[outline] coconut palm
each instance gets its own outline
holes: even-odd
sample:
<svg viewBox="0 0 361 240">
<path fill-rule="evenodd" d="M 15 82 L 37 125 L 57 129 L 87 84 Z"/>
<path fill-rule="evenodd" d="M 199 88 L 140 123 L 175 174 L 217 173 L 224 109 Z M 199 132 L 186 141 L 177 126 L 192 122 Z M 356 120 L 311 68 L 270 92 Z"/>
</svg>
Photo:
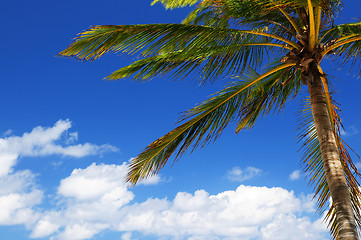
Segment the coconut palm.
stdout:
<svg viewBox="0 0 361 240">
<path fill-rule="evenodd" d="M 328 58 L 341 63 L 349 61 L 355 62 L 361 54 L 361 22 L 334 25 L 334 19 L 341 9 L 341 1 L 337 0 L 154 0 L 153 4 L 159 2 L 163 3 L 167 8 L 172 8 L 196 5 L 182 24 L 107 25 L 95 26 L 81 33 L 69 47 L 59 54 L 63 56 L 72 57 L 86 61 L 96 59 L 109 52 L 134 54 L 141 53 L 141 59 L 112 73 L 107 78 L 112 80 L 133 76 L 134 80 L 142 81 L 159 75 L 168 74 L 176 78 L 182 78 L 193 72 L 198 74 L 196 80 L 200 85 L 222 78 L 232 79 L 225 88 L 204 102 L 189 110 L 183 115 L 178 127 L 152 143 L 132 161 L 127 180 L 133 184 L 147 177 L 158 173 L 172 155 L 176 159 L 189 149 L 193 150 L 215 140 L 229 123 L 236 123 L 236 132 L 252 127 L 259 117 L 282 110 L 287 102 L 300 93 L 302 88 L 307 88 L 302 119 L 300 123 L 300 137 L 303 142 L 305 171 L 314 187 L 320 213 L 328 208 L 327 218 L 332 235 L 336 239 L 358 239 L 357 227 L 360 223 L 360 191 L 355 177 L 358 173 L 347 151 L 348 147 L 340 137 L 341 122 L 337 103 L 333 100 L 328 75 L 323 72 L 321 65 L 323 59 Z M 327 200 L 332 196 L 332 204 Z"/>
</svg>

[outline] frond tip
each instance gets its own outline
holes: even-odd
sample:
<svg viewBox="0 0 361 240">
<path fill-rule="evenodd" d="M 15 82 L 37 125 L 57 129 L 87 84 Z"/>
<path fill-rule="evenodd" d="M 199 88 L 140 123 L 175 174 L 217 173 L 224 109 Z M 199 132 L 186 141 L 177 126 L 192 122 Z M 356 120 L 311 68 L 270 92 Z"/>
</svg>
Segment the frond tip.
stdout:
<svg viewBox="0 0 361 240">
<path fill-rule="evenodd" d="M 190 6 L 194 5 L 200 0 L 155 0 L 150 4 L 153 5 L 157 3 L 160 2 L 167 8 L 165 9 L 174 9 L 174 8 Z"/>
</svg>

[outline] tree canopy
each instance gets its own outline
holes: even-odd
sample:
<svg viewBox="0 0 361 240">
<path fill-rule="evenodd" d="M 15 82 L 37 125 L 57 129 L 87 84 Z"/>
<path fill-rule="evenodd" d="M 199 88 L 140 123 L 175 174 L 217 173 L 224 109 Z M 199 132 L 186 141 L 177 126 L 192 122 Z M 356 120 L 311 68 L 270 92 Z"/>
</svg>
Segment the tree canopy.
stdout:
<svg viewBox="0 0 361 240">
<path fill-rule="evenodd" d="M 134 184 L 144 178 L 158 173 L 173 155 L 175 160 L 189 149 L 194 150 L 216 140 L 230 123 L 236 123 L 236 132 L 252 127 L 257 119 L 270 113 L 281 111 L 287 103 L 300 93 L 303 85 L 308 85 L 316 75 L 321 79 L 327 105 L 328 112 L 350 193 L 355 218 L 360 226 L 360 191 L 356 176 L 358 172 L 350 157 L 348 145 L 342 140 L 340 132 L 342 125 L 339 106 L 332 97 L 331 83 L 321 67 L 322 59 L 329 58 L 341 64 L 351 61 L 356 67 L 360 67 L 361 43 L 361 21 L 336 25 L 335 18 L 342 9 L 342 2 L 337 0 L 154 0 L 152 4 L 161 3 L 167 8 L 171 9 L 180 7 L 193 6 L 192 11 L 181 24 L 104 25 L 94 26 L 78 35 L 74 42 L 59 55 L 86 61 L 92 61 L 108 53 L 140 54 L 141 59 L 112 73 L 106 79 L 113 80 L 130 77 L 140 82 L 165 73 L 174 78 L 183 78 L 192 73 L 197 73 L 196 82 L 201 85 L 225 78 L 231 79 L 225 88 L 207 100 L 183 114 L 178 127 L 152 143 L 132 161 L 128 180 Z M 322 159 L 319 138 L 314 123 L 309 96 L 304 96 L 304 109 L 301 114 L 300 129 L 300 138 L 303 144 L 305 170 L 315 191 L 320 212 L 326 209 L 331 195 Z M 338 237 L 337 221 L 333 203 L 327 215 L 333 236 Z"/>
</svg>

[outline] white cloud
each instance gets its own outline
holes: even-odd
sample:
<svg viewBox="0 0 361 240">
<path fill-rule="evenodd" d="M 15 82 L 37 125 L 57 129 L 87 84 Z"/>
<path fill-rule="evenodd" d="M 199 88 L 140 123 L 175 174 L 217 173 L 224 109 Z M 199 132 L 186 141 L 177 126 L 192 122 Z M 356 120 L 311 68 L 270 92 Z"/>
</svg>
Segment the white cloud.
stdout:
<svg viewBox="0 0 361 240">
<path fill-rule="evenodd" d="M 117 228 L 120 231 L 139 231 L 145 234 L 150 234 L 169 239 L 291 239 L 290 236 L 298 236 L 297 240 L 306 239 L 323 239 L 324 228 L 318 228 L 318 223 L 313 222 L 307 217 L 298 217 L 299 214 L 313 211 L 309 204 L 310 198 L 296 198 L 293 193 L 281 188 L 254 187 L 241 185 L 234 191 L 226 191 L 213 196 L 202 190 L 198 190 L 194 194 L 186 193 L 178 193 L 174 200 L 170 201 L 165 199 L 150 199 L 140 204 L 134 204 L 127 207 L 125 216 Z M 304 226 L 315 226 L 300 235 Z M 288 235 L 279 237 L 279 232 L 288 231 Z M 303 223 L 302 227 L 299 222 Z"/>
<path fill-rule="evenodd" d="M 59 234 L 58 238 L 61 240 L 77 240 L 88 239 L 92 238 L 95 234 L 107 228 L 108 227 L 107 225 L 97 224 L 92 224 L 84 223 L 82 224 L 78 224 L 70 225 L 66 226 L 65 230 Z"/>
<path fill-rule="evenodd" d="M 127 232 L 123 234 L 121 238 L 121 240 L 131 240 L 132 238 L 132 233 L 131 232 Z"/>
<path fill-rule="evenodd" d="M 77 141 L 78 139 L 78 132 L 71 132 L 68 134 L 68 138 L 66 139 L 66 143 L 69 144 L 71 144 Z"/>
<path fill-rule="evenodd" d="M 359 130 L 354 126 L 350 126 L 346 129 L 348 130 L 343 129 L 342 128 L 340 132 L 342 136 L 346 137 L 350 137 L 359 133 Z"/>
<path fill-rule="evenodd" d="M 104 150 L 115 150 L 114 148 L 89 144 L 70 145 L 77 139 L 77 134 L 68 134 L 71 122 L 59 120 L 53 127 L 48 128 L 38 127 L 20 137 L 12 136 L 0 140 L 0 166 L 8 166 L 0 177 L 0 225 L 24 224 L 31 231 L 30 238 L 47 238 L 55 240 L 76 240 L 89 239 L 104 231 L 119 231 L 122 240 L 131 240 L 137 232 L 144 236 L 151 235 L 161 239 L 215 240 L 268 239 L 294 239 L 301 240 L 326 239 L 327 234 L 324 226 L 318 220 L 314 221 L 309 217 L 314 211 L 314 204 L 310 197 L 296 197 L 292 191 L 284 189 L 240 185 L 236 190 L 224 191 L 213 195 L 204 190 L 199 190 L 193 193 L 179 192 L 173 199 L 161 198 L 150 198 L 142 202 L 134 202 L 135 197 L 125 180 L 129 163 L 117 164 L 92 164 L 85 168 L 74 169 L 70 175 L 60 181 L 56 196 L 49 195 L 53 208 L 41 209 L 47 205 L 40 205 L 44 200 L 44 190 L 36 184 L 36 176 L 30 170 L 18 171 L 11 170 L 19 156 L 42 156 L 50 154 L 56 154 L 72 156 L 82 156 L 99 153 Z M 243 181 L 261 174 L 261 169 L 249 167 L 243 170 L 235 167 L 227 175 L 237 181 Z M 143 184 L 158 184 L 162 179 L 157 176 L 143 182 Z"/>
<path fill-rule="evenodd" d="M 145 235 L 151 235 L 166 239 L 192 239 L 196 240 L 215 239 L 293 239 L 286 236 L 299 236 L 298 240 L 309 239 L 322 239 L 326 228 L 306 216 L 314 211 L 314 205 L 310 197 L 296 197 L 293 192 L 280 188 L 255 187 L 242 185 L 233 191 L 226 191 L 212 196 L 204 190 L 199 190 L 194 193 L 179 192 L 173 200 L 152 198 L 140 203 L 131 203 L 134 197 L 127 184 L 123 181 L 127 168 L 127 162 L 120 165 L 97 165 L 93 164 L 84 169 L 77 169 L 67 178 L 61 181 L 59 192 L 66 200 L 61 212 L 53 212 L 40 220 L 31 235 L 44 237 L 53 234 L 55 239 L 70 240 L 89 239 L 106 229 L 123 232 L 122 239 L 131 239 L 131 232 L 139 232 Z M 90 193 L 88 185 L 93 186 L 94 193 Z M 41 226 L 52 225 L 52 231 Z M 94 185 L 93 179 L 97 179 L 98 183 Z M 279 234 L 288 231 L 284 236 Z M 58 231 L 61 227 L 64 231 Z"/>
<path fill-rule="evenodd" d="M 11 172 L 12 168 L 16 163 L 19 156 L 29 156 L 33 157 L 38 156 L 44 156 L 56 154 L 64 156 L 79 157 L 84 157 L 90 155 L 102 154 L 103 152 L 112 151 L 117 151 L 117 148 L 108 144 L 100 145 L 101 146 L 89 143 L 73 145 L 65 145 L 73 142 L 77 139 L 78 135 L 76 132 L 68 133 L 68 131 L 71 127 L 71 122 L 68 120 L 58 120 L 53 127 L 43 127 L 39 126 L 34 128 L 31 132 L 25 133 L 21 136 L 9 136 L 4 138 L 0 138 L 0 176 L 4 176 Z"/>
<path fill-rule="evenodd" d="M 307 217 L 302 217 L 298 218 L 293 214 L 280 214 L 275 217 L 274 221 L 261 228 L 261 239 L 268 240 L 276 240 L 274 239 L 282 240 L 288 240 L 311 239 L 325 239 L 325 237 L 322 237 L 321 232 L 325 229 L 325 225 L 319 220 L 312 223 Z"/>
<path fill-rule="evenodd" d="M 35 177 L 30 171 L 26 170 L 24 171 L 19 171 L 13 174 L 8 175 L 0 177 L 0 224 L 3 225 L 24 224 L 27 225 L 35 223 L 40 216 L 41 215 L 33 210 L 33 207 L 41 203 L 43 198 L 43 192 L 35 186 L 34 181 Z"/>
<path fill-rule="evenodd" d="M 233 182 L 242 182 L 260 175 L 262 172 L 262 170 L 254 167 L 248 167 L 244 169 L 244 170 L 239 167 L 233 167 L 232 169 L 228 171 L 226 176 L 228 180 L 229 180 Z"/>
<path fill-rule="evenodd" d="M 151 176 L 145 179 L 141 180 L 138 184 L 143 185 L 155 185 L 162 181 L 163 181 L 160 176 L 161 175 L 154 175 L 152 176 Z"/>
<path fill-rule="evenodd" d="M 30 236 L 32 238 L 42 238 L 50 235 L 58 230 L 60 226 L 57 224 L 44 219 L 43 219 L 39 221 L 38 221 L 32 232 Z"/>
<path fill-rule="evenodd" d="M 11 172 L 12 170 L 12 168 L 15 164 L 17 160 L 18 156 L 18 154 L 14 154 L 8 153 L 4 152 L 6 153 L 0 153 L 0 177 L 5 176 Z M 3 139 L 0 139 L 0 147 L 3 142 L 1 140 Z"/>
<path fill-rule="evenodd" d="M 44 231 L 53 232 L 56 228 L 53 222 L 43 220 L 37 221 L 45 215 L 34 208 L 43 202 L 44 191 L 34 183 L 36 177 L 30 170 L 16 171 L 14 172 L 13 168 L 21 156 L 45 156 L 54 154 L 58 154 L 64 156 L 80 157 L 89 155 L 100 154 L 105 151 L 116 151 L 117 149 L 110 145 L 102 145 L 100 146 L 88 143 L 75 145 L 68 145 L 77 139 L 77 133 L 68 133 L 68 129 L 72 126 L 70 120 L 60 120 L 52 127 L 35 127 L 31 132 L 25 133 L 21 136 L 8 136 L 0 139 L 0 225 L 25 224 L 28 228 L 38 222 L 33 232 L 32 237 L 44 236 Z M 9 130 L 6 135 L 12 134 Z"/>
<path fill-rule="evenodd" d="M 73 197 L 78 201 L 98 199 L 96 200 L 105 199 L 110 199 L 118 197 L 124 201 L 121 205 L 128 203 L 134 197 L 132 193 L 126 189 L 128 185 L 125 182 L 127 171 L 127 166 L 126 162 L 121 165 L 104 165 L 106 164 L 97 165 L 94 163 L 85 169 L 75 169 L 68 178 L 62 180 L 58 189 L 59 194 L 66 197 Z M 125 194 L 121 196 L 116 196 L 120 194 Z"/>
<path fill-rule="evenodd" d="M 3 136 L 7 136 L 12 134 L 13 131 L 10 129 L 8 129 L 8 130 L 4 132 Z"/>
<path fill-rule="evenodd" d="M 289 175 L 289 179 L 293 181 L 296 180 L 298 180 L 300 178 L 300 174 L 301 174 L 300 170 L 295 170 Z"/>
</svg>

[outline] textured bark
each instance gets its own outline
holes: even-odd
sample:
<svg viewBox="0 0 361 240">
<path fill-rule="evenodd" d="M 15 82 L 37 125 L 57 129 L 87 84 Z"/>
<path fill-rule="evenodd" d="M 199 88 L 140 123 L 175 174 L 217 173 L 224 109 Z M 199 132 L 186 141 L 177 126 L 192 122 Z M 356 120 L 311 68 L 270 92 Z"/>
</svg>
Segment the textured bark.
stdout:
<svg viewBox="0 0 361 240">
<path fill-rule="evenodd" d="M 359 240 L 358 235 L 348 187 L 342 164 L 340 160 L 340 156 L 333 129 L 328 113 L 328 109 L 321 80 L 320 75 L 315 64 L 312 64 L 310 70 L 309 76 L 307 77 L 313 117 L 320 145 L 322 159 L 328 185 L 330 189 L 332 200 L 334 204 L 336 212 L 336 216 L 339 232 L 339 240 Z"/>
</svg>

